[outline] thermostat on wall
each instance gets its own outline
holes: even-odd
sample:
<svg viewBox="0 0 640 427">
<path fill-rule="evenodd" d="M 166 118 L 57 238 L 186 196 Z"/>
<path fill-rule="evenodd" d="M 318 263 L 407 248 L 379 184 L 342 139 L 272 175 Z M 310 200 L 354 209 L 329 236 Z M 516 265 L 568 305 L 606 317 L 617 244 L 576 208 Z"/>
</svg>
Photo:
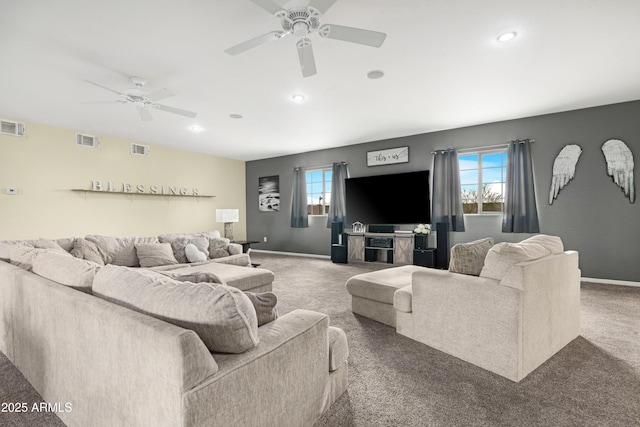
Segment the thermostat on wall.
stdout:
<svg viewBox="0 0 640 427">
<path fill-rule="evenodd" d="M 6 188 L 6 194 L 10 195 L 14 195 L 18 194 L 18 190 L 15 188 Z"/>
</svg>

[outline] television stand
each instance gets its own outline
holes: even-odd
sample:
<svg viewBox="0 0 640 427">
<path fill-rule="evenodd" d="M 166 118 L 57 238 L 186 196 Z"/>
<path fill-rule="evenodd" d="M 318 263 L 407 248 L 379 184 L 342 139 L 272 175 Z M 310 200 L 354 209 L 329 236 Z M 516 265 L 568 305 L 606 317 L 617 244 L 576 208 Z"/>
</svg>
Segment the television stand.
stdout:
<svg viewBox="0 0 640 427">
<path fill-rule="evenodd" d="M 348 236 L 348 262 L 380 262 L 392 264 L 413 264 L 414 233 L 346 233 Z"/>
</svg>

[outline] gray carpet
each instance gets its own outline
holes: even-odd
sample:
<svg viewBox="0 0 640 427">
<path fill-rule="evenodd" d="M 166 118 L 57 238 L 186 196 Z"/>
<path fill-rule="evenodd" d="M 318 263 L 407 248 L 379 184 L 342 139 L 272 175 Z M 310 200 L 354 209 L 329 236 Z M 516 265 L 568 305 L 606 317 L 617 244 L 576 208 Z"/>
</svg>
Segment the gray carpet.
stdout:
<svg viewBox="0 0 640 427">
<path fill-rule="evenodd" d="M 393 328 L 351 313 L 349 296 L 344 287 L 345 280 L 356 274 L 388 267 L 381 264 L 335 264 L 323 259 L 292 257 L 254 252 L 251 259 L 275 273 L 274 291 L 279 297 L 278 307 L 282 314 L 299 307 L 329 314 L 332 324 L 346 330 L 350 348 L 349 370 L 349 389 L 317 423 L 317 427 L 332 426 L 640 426 L 640 288 L 590 284 L 582 284 L 581 335 L 551 359 L 517 384 L 395 333 Z M 0 401 L 39 401 L 39 397 L 4 356 L 0 354 Z M 28 414 L 13 418 L 0 413 L 0 426 L 61 426 L 57 417 L 49 414 Z"/>
</svg>

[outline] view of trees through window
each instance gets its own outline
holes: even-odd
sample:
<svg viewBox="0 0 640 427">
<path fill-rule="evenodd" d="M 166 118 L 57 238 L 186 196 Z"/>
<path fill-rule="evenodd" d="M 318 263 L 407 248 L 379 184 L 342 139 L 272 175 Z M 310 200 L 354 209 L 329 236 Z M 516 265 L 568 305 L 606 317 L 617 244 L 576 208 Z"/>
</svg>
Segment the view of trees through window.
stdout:
<svg viewBox="0 0 640 427">
<path fill-rule="evenodd" d="M 466 214 L 502 212 L 504 207 L 504 200 L 506 177 L 506 170 L 507 154 L 506 150 L 488 152 L 459 154 L 459 162 L 463 211 Z"/>
<path fill-rule="evenodd" d="M 332 168 L 325 168 L 306 171 L 307 201 L 308 215 L 322 215 L 328 213 L 331 198 Z"/>
</svg>

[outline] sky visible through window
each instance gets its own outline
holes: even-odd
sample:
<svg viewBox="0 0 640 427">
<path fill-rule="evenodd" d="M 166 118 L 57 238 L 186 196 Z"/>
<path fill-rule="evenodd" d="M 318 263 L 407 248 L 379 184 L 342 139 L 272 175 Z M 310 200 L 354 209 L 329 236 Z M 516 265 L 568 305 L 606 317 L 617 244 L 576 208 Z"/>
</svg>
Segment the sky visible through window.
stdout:
<svg viewBox="0 0 640 427">
<path fill-rule="evenodd" d="M 507 151 L 497 152 L 459 154 L 459 163 L 463 204 L 464 213 L 475 213 L 498 212 L 502 211 L 504 202 L 506 174 Z"/>
<path fill-rule="evenodd" d="M 307 200 L 309 214 L 324 214 L 328 212 L 328 207 L 331 200 L 332 171 L 330 167 L 325 169 L 306 170 Z"/>
</svg>

